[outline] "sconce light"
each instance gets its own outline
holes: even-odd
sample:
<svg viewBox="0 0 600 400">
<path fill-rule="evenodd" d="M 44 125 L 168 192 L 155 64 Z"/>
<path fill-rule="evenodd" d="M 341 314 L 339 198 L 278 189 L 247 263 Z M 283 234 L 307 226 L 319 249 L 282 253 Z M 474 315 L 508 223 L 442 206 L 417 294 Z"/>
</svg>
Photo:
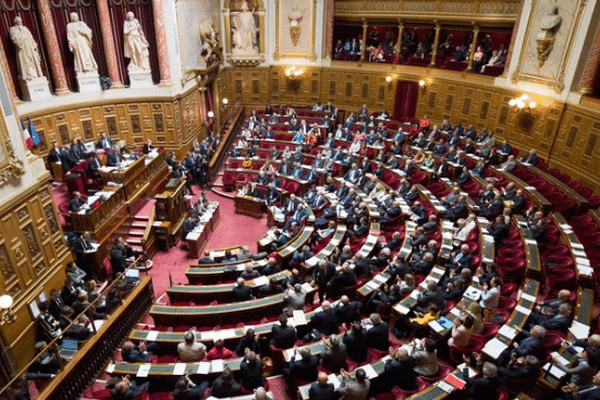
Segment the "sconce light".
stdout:
<svg viewBox="0 0 600 400">
<path fill-rule="evenodd" d="M 223 98 L 222 101 L 223 105 L 227 106 L 226 105 L 228 104 L 229 100 L 227 98 Z"/>
<path fill-rule="evenodd" d="M 16 317 L 14 313 L 10 308 L 13 304 L 13 300 L 11 296 L 6 294 L 1 296 L 0 297 L 0 310 L 7 310 L 2 316 L 2 320 L 10 324 L 14 322 L 16 318 Z"/>
<path fill-rule="evenodd" d="M 212 119 L 213 117 L 214 119 L 214 113 L 213 111 L 209 111 L 207 114 L 208 118 Z"/>
<path fill-rule="evenodd" d="M 285 71 L 285 75 L 289 78 L 293 80 L 300 78 L 304 73 L 304 68 L 300 67 L 292 66 L 288 66 Z"/>
<path fill-rule="evenodd" d="M 421 90 L 422 91 L 424 92 L 426 88 L 426 82 L 424 80 L 420 80 L 418 83 Z"/>
<path fill-rule="evenodd" d="M 391 83 L 393 79 L 391 75 L 387 75 L 389 76 L 386 76 L 386 82 Z"/>
<path fill-rule="evenodd" d="M 537 103 L 531 99 L 528 95 L 524 94 L 522 96 L 509 100 L 508 104 L 512 107 L 516 107 L 517 110 L 523 110 L 529 112 L 534 109 L 537 105 Z"/>
</svg>

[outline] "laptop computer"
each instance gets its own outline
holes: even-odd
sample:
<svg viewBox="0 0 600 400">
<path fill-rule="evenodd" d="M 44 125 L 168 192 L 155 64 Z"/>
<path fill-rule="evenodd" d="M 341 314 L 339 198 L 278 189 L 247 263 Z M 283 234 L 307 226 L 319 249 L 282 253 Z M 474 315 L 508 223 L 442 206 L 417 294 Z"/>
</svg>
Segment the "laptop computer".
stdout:
<svg viewBox="0 0 600 400">
<path fill-rule="evenodd" d="M 77 353 L 78 347 L 78 340 L 64 338 L 61 347 L 59 351 L 59 356 L 66 359 L 72 359 L 75 355 Z"/>
</svg>

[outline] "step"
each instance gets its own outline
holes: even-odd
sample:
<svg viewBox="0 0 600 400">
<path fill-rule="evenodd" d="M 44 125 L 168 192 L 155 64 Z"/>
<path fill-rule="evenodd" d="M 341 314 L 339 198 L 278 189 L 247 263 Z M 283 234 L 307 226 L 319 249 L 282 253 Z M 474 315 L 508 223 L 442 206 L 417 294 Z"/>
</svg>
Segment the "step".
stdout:
<svg viewBox="0 0 600 400">
<path fill-rule="evenodd" d="M 140 247 L 143 243 L 143 239 L 138 237 L 128 237 L 125 241 L 131 245 L 140 245 Z"/>
<path fill-rule="evenodd" d="M 131 225 L 132 228 L 139 228 L 144 229 L 147 227 L 148 223 L 147 221 L 143 222 L 144 221 L 134 221 Z"/>
<path fill-rule="evenodd" d="M 134 218 L 134 220 L 143 220 L 147 221 L 149 220 L 149 216 L 143 215 L 135 215 Z"/>
<path fill-rule="evenodd" d="M 143 236 L 145 233 L 145 228 L 144 230 L 140 229 L 133 229 L 128 232 L 128 236 L 133 237 L 139 236 Z"/>
</svg>

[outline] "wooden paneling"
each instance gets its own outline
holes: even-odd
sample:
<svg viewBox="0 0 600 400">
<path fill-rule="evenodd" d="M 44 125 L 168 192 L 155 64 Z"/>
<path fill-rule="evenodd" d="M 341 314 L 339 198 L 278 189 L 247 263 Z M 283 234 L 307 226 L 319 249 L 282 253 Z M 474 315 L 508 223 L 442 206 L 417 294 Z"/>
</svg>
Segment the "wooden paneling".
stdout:
<svg viewBox="0 0 600 400">
<path fill-rule="evenodd" d="M 157 145 L 177 152 L 179 156 L 183 156 L 195 138 L 202 138 L 204 122 L 202 108 L 201 91 L 193 90 L 180 97 L 172 100 L 150 101 L 138 99 L 112 103 L 80 106 L 76 105 L 71 108 L 51 109 L 33 114 L 22 114 L 23 118 L 31 117 L 39 133 L 47 144 L 56 141 L 61 145 L 69 144 L 72 138 L 80 138 L 86 142 L 99 140 L 100 133 L 107 133 L 114 141 L 123 140 L 128 144 L 140 146 L 149 138 Z M 37 149 L 38 155 L 45 156 L 49 149 L 45 147 Z M 267 88 L 261 88 L 261 97 Z M 262 81 L 260 76 L 258 82 Z"/>
<path fill-rule="evenodd" d="M 35 324 L 27 304 L 43 290 L 48 297 L 51 289 L 60 289 L 65 279 L 64 266 L 72 257 L 64 239 L 58 218 L 58 214 L 52 199 L 48 182 L 44 179 L 8 202 L 0 210 L 0 292 L 13 295 L 14 304 L 12 309 L 17 317 L 13 324 L 1 323 L 0 330 L 3 342 L 9 349 L 21 367 L 33 357 L 35 339 L 35 329 L 31 329 Z"/>
</svg>

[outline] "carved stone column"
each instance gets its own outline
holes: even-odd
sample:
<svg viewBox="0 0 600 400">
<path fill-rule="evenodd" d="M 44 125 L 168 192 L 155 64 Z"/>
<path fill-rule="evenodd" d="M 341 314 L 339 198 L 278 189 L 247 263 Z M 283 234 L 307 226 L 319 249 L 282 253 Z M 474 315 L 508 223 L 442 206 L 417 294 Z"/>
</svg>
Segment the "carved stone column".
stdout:
<svg viewBox="0 0 600 400">
<path fill-rule="evenodd" d="M 324 57 L 331 60 L 333 51 L 333 41 L 334 19 L 334 0 L 327 0 L 325 11 L 326 12 L 325 19 L 326 23 L 324 24 L 325 36 L 326 37 L 324 49 Z"/>
<path fill-rule="evenodd" d="M 37 0 L 41 25 L 42 25 L 44 39 L 46 47 L 52 74 L 55 86 L 55 93 L 58 95 L 63 95 L 71 93 L 67 84 L 64 66 L 61 58 L 61 54 L 56 33 L 56 29 L 52 17 L 49 0 Z"/>
<path fill-rule="evenodd" d="M 506 77 L 508 72 L 513 51 L 517 34 L 518 29 L 522 15 L 524 3 L 525 3 L 523 0 L 520 5 L 519 9 L 513 29 L 511 36 L 511 40 L 508 48 L 506 57 L 504 70 L 501 76 Z"/>
<path fill-rule="evenodd" d="M 108 5 L 108 0 L 96 0 L 99 17 L 106 62 L 107 63 L 108 73 L 112 83 L 111 88 L 122 88 L 123 86 L 119 71 L 113 32 L 110 17 Z"/>
<path fill-rule="evenodd" d="M 467 69 L 464 71 L 468 72 L 472 71 L 473 68 L 473 64 L 474 54 L 476 50 L 479 31 L 479 26 L 475 23 L 473 23 L 474 27 L 473 32 L 473 38 L 470 51 L 469 53 L 468 64 Z"/>
<path fill-rule="evenodd" d="M 436 65 L 436 58 L 438 49 L 440 32 L 441 30 L 441 26 L 437 20 L 434 20 L 435 26 L 435 36 L 432 50 L 431 63 L 430 61 L 429 67 L 435 67 Z"/>
<path fill-rule="evenodd" d="M 152 0 L 152 4 L 157 46 L 158 57 L 160 77 L 160 86 L 168 86 L 172 85 L 170 74 L 169 58 L 168 51 L 166 31 L 164 17 L 164 13 L 162 4 L 162 0 Z"/>
<path fill-rule="evenodd" d="M 366 48 L 366 39 L 368 24 L 366 20 L 364 18 L 363 21 L 363 25 L 362 44 L 362 49 L 361 53 L 360 62 L 363 62 L 365 58 Z"/>
<path fill-rule="evenodd" d="M 399 62 L 400 60 L 402 48 L 402 39 L 404 26 L 402 21 L 400 18 L 398 21 L 398 30 L 399 28 L 396 49 L 396 57 Z"/>
<path fill-rule="evenodd" d="M 578 91 L 583 94 L 588 94 L 592 92 L 594 84 L 599 72 L 600 66 L 600 31 L 598 31 L 595 38 L 590 51 L 588 57 L 586 64 L 579 86 Z"/>
<path fill-rule="evenodd" d="M 0 59 L 0 66 L 4 75 L 7 87 L 11 96 L 15 101 L 19 101 L 14 85 L 14 83 L 7 60 L 8 60 L 5 50 L 1 41 L 0 42 L 0 54 L 6 55 Z"/>
</svg>

